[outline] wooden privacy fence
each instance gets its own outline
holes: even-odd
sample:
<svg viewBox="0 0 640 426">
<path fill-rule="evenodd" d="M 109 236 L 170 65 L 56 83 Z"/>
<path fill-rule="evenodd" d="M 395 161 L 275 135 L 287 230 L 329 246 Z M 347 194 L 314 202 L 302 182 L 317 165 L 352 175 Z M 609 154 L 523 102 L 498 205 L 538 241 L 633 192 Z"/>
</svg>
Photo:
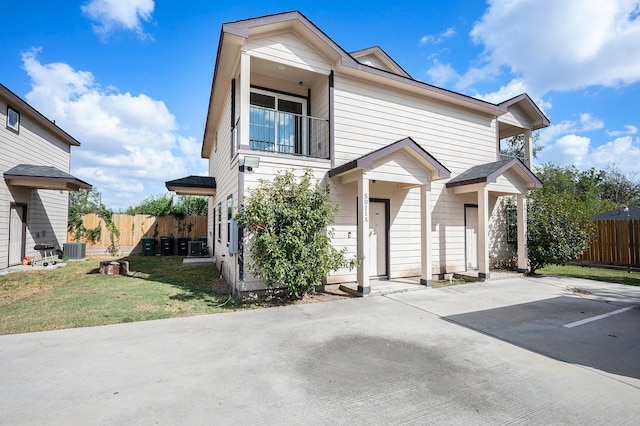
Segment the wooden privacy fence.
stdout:
<svg viewBox="0 0 640 426">
<path fill-rule="evenodd" d="M 590 247 L 581 256 L 577 261 L 588 263 L 598 263 L 614 265 L 640 267 L 640 220 L 593 220 L 596 230 L 596 236 Z"/>
<path fill-rule="evenodd" d="M 141 237 L 152 237 L 156 239 L 156 251 L 158 251 L 161 236 L 167 236 L 176 238 L 187 237 L 194 241 L 207 236 L 208 221 L 206 216 L 189 216 L 179 219 L 172 216 L 157 216 L 114 214 L 113 221 L 120 234 L 116 241 L 116 245 L 120 254 L 141 253 Z M 101 226 L 100 240 L 90 244 L 86 239 L 76 240 L 72 234 L 68 233 L 67 242 L 86 242 L 86 254 L 107 254 L 107 249 L 111 244 L 109 231 L 105 225 L 105 221 L 96 214 L 89 214 L 82 217 L 85 228 L 92 229 Z"/>
</svg>

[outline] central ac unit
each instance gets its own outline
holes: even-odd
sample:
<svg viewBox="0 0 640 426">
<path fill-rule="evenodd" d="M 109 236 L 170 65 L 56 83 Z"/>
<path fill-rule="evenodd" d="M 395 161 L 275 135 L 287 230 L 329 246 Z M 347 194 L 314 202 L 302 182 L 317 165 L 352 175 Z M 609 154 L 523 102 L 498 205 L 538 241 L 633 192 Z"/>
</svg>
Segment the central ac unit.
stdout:
<svg viewBox="0 0 640 426">
<path fill-rule="evenodd" d="M 202 255 L 204 244 L 202 241 L 189 241 L 188 246 L 188 255 L 189 257 L 200 256 Z"/>
<path fill-rule="evenodd" d="M 72 260 L 84 260 L 86 257 L 86 244 L 79 242 L 73 242 L 69 243 L 63 243 L 63 249 L 64 255 L 67 259 Z"/>
</svg>

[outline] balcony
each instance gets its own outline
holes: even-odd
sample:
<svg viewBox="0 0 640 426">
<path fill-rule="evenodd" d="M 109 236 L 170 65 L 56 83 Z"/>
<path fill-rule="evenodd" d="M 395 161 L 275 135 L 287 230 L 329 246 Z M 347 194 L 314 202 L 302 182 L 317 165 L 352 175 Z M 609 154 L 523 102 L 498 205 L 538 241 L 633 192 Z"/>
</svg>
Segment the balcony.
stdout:
<svg viewBox="0 0 640 426">
<path fill-rule="evenodd" d="M 253 151 L 257 151 L 322 159 L 330 159 L 329 144 L 329 120 L 266 108 L 251 105 L 250 110 L 249 137 L 249 148 Z M 241 140 L 237 139 L 239 145 Z"/>
</svg>

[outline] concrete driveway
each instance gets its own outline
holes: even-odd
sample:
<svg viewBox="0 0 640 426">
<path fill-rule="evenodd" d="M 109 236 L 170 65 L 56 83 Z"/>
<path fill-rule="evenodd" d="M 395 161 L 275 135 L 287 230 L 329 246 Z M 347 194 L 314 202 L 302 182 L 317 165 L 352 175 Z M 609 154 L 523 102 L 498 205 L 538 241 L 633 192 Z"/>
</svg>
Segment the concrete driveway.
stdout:
<svg viewBox="0 0 640 426">
<path fill-rule="evenodd" d="M 520 278 L 360 299 L 166 320 L 0 337 L 0 417 L 3 424 L 450 424 L 639 424 L 640 412 L 640 288 L 560 278 Z"/>
</svg>

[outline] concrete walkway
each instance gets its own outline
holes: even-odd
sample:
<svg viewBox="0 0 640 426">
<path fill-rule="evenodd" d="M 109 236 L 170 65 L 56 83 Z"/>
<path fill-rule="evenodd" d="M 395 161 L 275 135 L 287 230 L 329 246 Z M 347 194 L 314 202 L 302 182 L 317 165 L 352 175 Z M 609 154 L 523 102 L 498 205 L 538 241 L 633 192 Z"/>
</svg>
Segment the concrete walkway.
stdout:
<svg viewBox="0 0 640 426">
<path fill-rule="evenodd" d="M 619 424 L 637 424 L 640 414 L 640 314 L 640 288 L 567 279 L 545 278 L 536 280 L 518 278 L 373 297 L 212 315 L 0 337 L 0 414 L 2 424 L 207 424 Z M 624 312 L 569 329 L 563 325 L 627 308 Z"/>
</svg>

